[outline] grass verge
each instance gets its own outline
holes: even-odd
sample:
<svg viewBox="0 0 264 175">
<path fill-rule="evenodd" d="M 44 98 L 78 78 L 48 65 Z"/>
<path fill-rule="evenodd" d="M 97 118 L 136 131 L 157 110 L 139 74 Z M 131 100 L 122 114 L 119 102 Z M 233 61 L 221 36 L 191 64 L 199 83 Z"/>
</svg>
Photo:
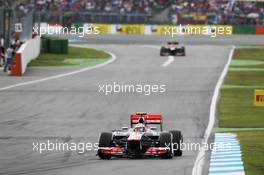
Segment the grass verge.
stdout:
<svg viewBox="0 0 264 175">
<path fill-rule="evenodd" d="M 245 169 L 247 175 L 264 175 L 264 107 L 254 107 L 254 91 L 258 86 L 258 89 L 264 89 L 264 48 L 241 48 L 235 50 L 232 62 L 229 69 L 227 76 L 221 91 L 221 96 L 218 108 L 219 114 L 219 128 L 215 128 L 214 132 L 233 132 L 238 134 L 243 154 L 242 158 L 243 158 Z"/>
<path fill-rule="evenodd" d="M 254 131 L 250 132 L 237 132 L 238 136 L 241 146 L 243 154 L 243 158 L 244 166 L 246 173 L 246 175 L 263 175 L 264 173 L 264 131 Z"/>
<path fill-rule="evenodd" d="M 104 62 L 110 59 L 112 57 L 107 53 L 102 51 L 89 48 L 69 47 L 69 53 L 67 54 L 57 54 L 41 53 L 39 57 L 35 60 L 31 61 L 32 62 L 28 65 L 31 66 L 37 67 L 52 66 L 93 66 Z"/>
<path fill-rule="evenodd" d="M 237 69 L 238 66 L 231 63 L 226 79 L 222 87 L 221 92 L 221 96 L 219 106 L 219 127 L 230 128 L 264 128 L 264 107 L 254 107 L 254 93 L 255 87 L 264 88 L 264 66 L 259 65 L 259 69 L 252 68 L 252 66 L 244 64 Z M 248 62 L 261 61 L 264 63 L 264 48 L 252 48 L 248 49 L 236 49 L 234 53 L 234 57 L 232 61 L 233 62 L 240 60 L 248 60 Z M 236 67 L 236 71 L 234 71 L 234 67 Z"/>
</svg>

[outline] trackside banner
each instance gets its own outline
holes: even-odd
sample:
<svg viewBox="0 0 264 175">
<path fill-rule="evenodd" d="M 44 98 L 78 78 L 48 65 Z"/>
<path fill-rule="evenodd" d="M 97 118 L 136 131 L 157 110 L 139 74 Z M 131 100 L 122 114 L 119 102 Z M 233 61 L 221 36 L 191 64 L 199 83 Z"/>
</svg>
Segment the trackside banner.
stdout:
<svg viewBox="0 0 264 175">
<path fill-rule="evenodd" d="M 158 35 L 166 36 L 188 35 L 207 35 L 212 37 L 228 35 L 232 35 L 234 32 L 233 26 L 229 25 L 156 25 L 122 24 L 113 24 L 89 23 L 79 24 L 81 23 L 76 23 L 71 26 L 83 30 L 87 29 L 91 29 L 95 31 L 100 31 L 97 33 L 106 34 L 112 34 L 135 35 Z M 60 25 L 49 24 L 47 23 L 42 23 L 41 25 L 41 29 L 45 31 L 54 30 L 54 29 L 58 30 L 62 30 L 64 28 Z M 43 28 L 47 28 L 48 29 L 43 29 Z"/>
<path fill-rule="evenodd" d="M 170 36 L 181 35 L 208 35 L 213 37 L 217 36 L 226 35 L 232 35 L 233 33 L 233 27 L 228 25 L 176 25 L 138 25 L 134 24 L 130 25 L 126 24 L 93 24 L 91 25 L 98 26 L 100 31 L 103 31 L 100 33 L 107 34 L 120 34 L 129 35 L 134 34 L 141 35 L 145 34 L 146 35 L 166 35 Z"/>
<path fill-rule="evenodd" d="M 254 105 L 256 106 L 260 106 L 264 107 L 264 90 L 257 89 L 255 90 L 254 101 Z"/>
<path fill-rule="evenodd" d="M 126 35 L 135 34 L 145 34 L 145 25 L 125 25 L 121 24 L 123 25 L 113 25 L 115 26 L 114 28 L 116 29 L 115 33 L 118 33 Z"/>
<path fill-rule="evenodd" d="M 224 35 L 232 35 L 233 31 L 232 33 L 233 29 L 232 26 L 218 25 L 213 25 L 215 26 L 209 25 L 179 25 L 175 26 L 169 25 L 150 25 L 152 26 L 146 25 L 148 26 L 145 26 L 147 32 L 145 34 L 164 35 L 174 36 L 177 35 L 208 35 L 214 37 Z"/>
<path fill-rule="evenodd" d="M 113 25 L 105 24 L 83 24 L 87 26 L 92 26 L 92 28 L 99 28 L 97 29 L 101 32 L 99 33 L 105 34 L 109 34 L 113 33 L 112 26 Z"/>
</svg>

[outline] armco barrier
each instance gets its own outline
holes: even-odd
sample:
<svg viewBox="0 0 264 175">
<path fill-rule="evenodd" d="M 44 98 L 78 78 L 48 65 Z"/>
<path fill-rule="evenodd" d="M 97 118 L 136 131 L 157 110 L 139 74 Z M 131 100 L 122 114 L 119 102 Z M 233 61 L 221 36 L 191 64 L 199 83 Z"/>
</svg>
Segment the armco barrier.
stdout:
<svg viewBox="0 0 264 175">
<path fill-rule="evenodd" d="M 128 35 L 132 34 L 159 35 L 163 35 L 167 33 L 166 28 L 170 27 L 174 27 L 179 28 L 179 26 L 171 25 L 155 25 L 123 24 L 101 24 L 95 23 L 91 25 L 94 27 L 98 27 L 100 32 L 98 33 L 107 34 L 123 34 Z M 264 26 L 244 25 L 233 25 L 235 26 L 227 25 L 213 25 L 210 27 L 216 27 L 217 31 L 217 35 L 228 35 L 237 34 L 260 35 L 264 35 Z M 76 28 L 81 32 L 88 27 L 90 27 L 91 23 L 75 23 L 71 26 Z M 57 28 L 59 28 L 63 27 L 59 24 L 53 24 L 41 23 L 41 27 L 46 29 L 49 25 L 49 30 L 60 30 Z M 209 27 L 206 25 L 183 25 L 183 27 L 187 28 L 194 27 L 192 28 L 196 28 Z M 199 33 L 195 35 L 200 35 Z M 224 34 L 219 34 L 222 33 Z"/>
<path fill-rule="evenodd" d="M 174 27 L 179 28 L 179 25 L 152 25 L 130 24 L 111 24 L 91 23 L 75 23 L 71 25 L 74 27 L 80 32 L 89 27 L 97 27 L 102 34 L 123 34 L 127 35 L 132 34 L 136 34 L 157 35 L 166 35 L 167 31 L 168 30 L 165 29 Z M 264 26 L 244 25 L 233 25 L 235 26 L 227 25 L 182 25 L 182 27 L 189 28 L 201 28 L 199 29 L 206 27 L 216 27 L 217 32 L 217 35 L 222 35 L 243 34 L 250 34 L 252 35 L 259 34 L 257 35 L 264 34 Z M 60 30 L 57 28 L 59 28 L 63 27 L 59 24 L 53 24 L 41 23 L 41 27 L 46 29 L 49 25 L 49 30 Z M 202 35 L 199 33 L 195 35 Z M 47 29 L 46 30 L 43 29 L 45 32 Z"/>
<path fill-rule="evenodd" d="M 31 60 L 35 59 L 39 56 L 40 52 L 40 50 L 41 40 L 39 36 L 37 36 L 33 39 L 31 39 L 25 42 L 19 49 L 16 54 L 15 58 L 15 62 L 13 66 L 11 68 L 11 75 L 14 76 L 21 76 L 25 73 L 27 66 L 27 65 Z"/>
<path fill-rule="evenodd" d="M 250 25 L 234 25 L 233 28 L 233 34 L 251 34 L 255 35 L 256 33 L 256 26 Z"/>
<path fill-rule="evenodd" d="M 112 33 L 112 25 L 106 24 L 93 24 L 93 27 L 98 27 L 99 30 L 101 34 L 107 34 Z"/>
<path fill-rule="evenodd" d="M 81 30 L 78 31 L 82 33 L 82 30 L 92 26 L 93 27 L 97 27 L 102 34 L 123 34 L 127 35 L 132 34 L 136 34 L 157 35 L 165 35 L 168 33 L 167 30 L 169 28 L 175 28 L 179 29 L 179 25 L 150 25 L 128 24 L 113 24 L 83 23 L 76 23 L 71 26 Z M 246 25 L 233 25 L 235 26 L 227 25 L 182 25 L 182 27 L 187 28 L 192 28 L 192 29 L 196 28 L 200 29 L 202 28 L 209 27 L 213 28 L 216 27 L 216 34 L 219 35 L 245 34 L 252 35 L 263 35 L 264 33 L 264 26 Z M 41 23 L 41 27 L 45 28 L 45 27 L 49 26 L 50 30 L 54 30 L 51 24 L 47 24 Z M 58 23 L 56 27 L 56 29 L 60 27 Z M 201 35 L 201 33 L 197 33 L 199 34 L 194 34 L 197 35 Z"/>
<path fill-rule="evenodd" d="M 125 34 L 123 35 L 138 34 L 145 34 L 145 25 L 133 25 L 123 24 L 121 25 L 116 25 L 116 33 Z"/>
</svg>

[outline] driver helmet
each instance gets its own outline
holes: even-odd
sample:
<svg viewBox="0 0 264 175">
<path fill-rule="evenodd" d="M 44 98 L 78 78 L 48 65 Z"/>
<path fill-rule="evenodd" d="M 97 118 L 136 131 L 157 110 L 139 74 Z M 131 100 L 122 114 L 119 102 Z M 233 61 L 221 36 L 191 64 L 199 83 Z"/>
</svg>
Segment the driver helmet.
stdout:
<svg viewBox="0 0 264 175">
<path fill-rule="evenodd" d="M 138 123 L 145 124 L 145 120 L 142 116 L 140 119 L 139 117 Z"/>
</svg>

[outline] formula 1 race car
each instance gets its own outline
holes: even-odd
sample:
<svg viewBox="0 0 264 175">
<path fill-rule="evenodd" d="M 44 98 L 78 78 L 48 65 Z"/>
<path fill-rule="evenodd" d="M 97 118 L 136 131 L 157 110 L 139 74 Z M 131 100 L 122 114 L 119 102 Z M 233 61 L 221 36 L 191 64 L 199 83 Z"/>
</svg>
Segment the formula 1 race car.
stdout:
<svg viewBox="0 0 264 175">
<path fill-rule="evenodd" d="M 165 46 L 161 47 L 160 52 L 160 56 L 185 56 L 185 47 L 181 46 L 180 47 L 178 42 L 169 42 L 168 41 L 167 46 Z"/>
<path fill-rule="evenodd" d="M 182 151 L 180 145 L 183 141 L 183 137 L 181 131 L 176 130 L 168 131 L 162 131 L 162 116 L 156 114 L 138 113 L 134 114 L 136 115 L 131 115 L 131 127 L 122 127 L 122 129 L 113 130 L 112 132 L 102 132 L 99 139 L 99 145 L 98 149 L 97 154 L 101 159 L 109 159 L 112 157 L 141 158 L 148 157 L 173 158 L 175 156 L 182 156 Z M 153 126 L 159 125 L 159 129 Z"/>
</svg>

